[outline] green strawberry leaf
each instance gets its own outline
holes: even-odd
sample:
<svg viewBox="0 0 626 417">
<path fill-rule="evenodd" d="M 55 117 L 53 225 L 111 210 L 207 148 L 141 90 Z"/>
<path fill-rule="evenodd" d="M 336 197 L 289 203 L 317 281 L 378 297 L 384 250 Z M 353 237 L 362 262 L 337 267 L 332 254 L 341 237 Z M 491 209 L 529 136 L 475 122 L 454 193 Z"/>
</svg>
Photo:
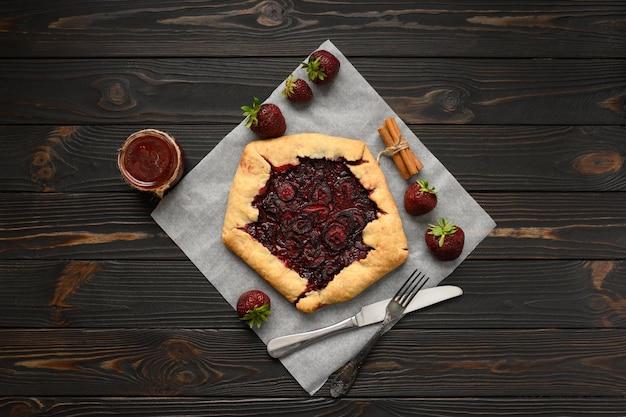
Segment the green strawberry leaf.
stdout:
<svg viewBox="0 0 626 417">
<path fill-rule="evenodd" d="M 272 313 L 270 311 L 269 304 L 265 303 L 263 305 L 255 307 L 247 311 L 245 315 L 240 320 L 246 321 L 250 328 L 252 328 L 256 325 L 257 328 L 260 328 L 263 323 L 269 321 L 267 316 Z"/>
<path fill-rule="evenodd" d="M 444 218 L 437 218 L 437 225 L 429 224 L 429 234 L 439 238 L 438 244 L 441 248 L 445 241 L 445 237 L 451 235 L 455 234 L 457 230 L 457 226 Z"/>
<path fill-rule="evenodd" d="M 254 97 L 253 105 L 252 107 L 248 106 L 243 106 L 240 108 L 244 111 L 243 116 L 248 117 L 245 125 L 248 129 L 254 124 L 258 122 L 258 118 L 257 116 L 261 106 L 257 97 Z"/>
</svg>

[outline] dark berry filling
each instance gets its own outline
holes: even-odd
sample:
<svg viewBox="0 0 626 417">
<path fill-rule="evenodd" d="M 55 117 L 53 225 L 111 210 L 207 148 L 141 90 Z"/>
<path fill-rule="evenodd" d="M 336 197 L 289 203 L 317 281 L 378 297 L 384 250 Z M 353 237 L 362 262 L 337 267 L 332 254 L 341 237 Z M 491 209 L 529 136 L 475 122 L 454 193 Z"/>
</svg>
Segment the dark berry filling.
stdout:
<svg viewBox="0 0 626 417">
<path fill-rule="evenodd" d="M 351 162 L 341 159 L 337 160 L 300 158 L 299 164 L 276 167 L 272 166 L 270 177 L 253 201 L 253 206 L 259 210 L 258 221 L 245 225 L 244 230 L 256 239 L 289 268 L 308 280 L 308 291 L 322 289 L 344 268 L 356 261 L 365 258 L 371 249 L 363 241 L 362 232 L 366 225 L 377 218 L 378 207 L 369 197 L 370 192 L 366 190 L 350 170 L 348 165 L 362 162 Z"/>
</svg>

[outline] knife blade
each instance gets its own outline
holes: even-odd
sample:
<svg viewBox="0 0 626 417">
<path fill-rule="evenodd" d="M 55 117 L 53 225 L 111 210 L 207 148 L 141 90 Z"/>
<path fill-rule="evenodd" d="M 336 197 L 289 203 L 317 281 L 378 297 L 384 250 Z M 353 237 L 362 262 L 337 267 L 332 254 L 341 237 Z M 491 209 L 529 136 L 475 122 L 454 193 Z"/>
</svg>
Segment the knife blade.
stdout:
<svg viewBox="0 0 626 417">
<path fill-rule="evenodd" d="M 386 299 L 363 307 L 357 314 L 330 326 L 306 332 L 277 337 L 270 340 L 267 345 L 268 354 L 276 359 L 284 356 L 315 341 L 334 333 L 352 328 L 361 327 L 380 322 L 384 319 L 387 306 L 391 299 Z M 462 295 L 462 289 L 456 286 L 445 285 L 421 290 L 415 297 L 406 309 L 404 314 Z"/>
</svg>

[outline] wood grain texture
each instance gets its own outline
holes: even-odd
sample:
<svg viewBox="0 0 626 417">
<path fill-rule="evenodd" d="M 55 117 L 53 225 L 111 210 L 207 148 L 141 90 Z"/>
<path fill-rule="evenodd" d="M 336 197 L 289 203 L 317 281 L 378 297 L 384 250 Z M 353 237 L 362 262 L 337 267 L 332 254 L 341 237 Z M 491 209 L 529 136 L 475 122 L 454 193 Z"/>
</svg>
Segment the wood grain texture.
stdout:
<svg viewBox="0 0 626 417">
<path fill-rule="evenodd" d="M 626 167 L 626 130 L 620 126 L 523 126 L 519 125 L 505 126 L 451 126 L 411 125 L 412 129 L 417 136 L 460 182 L 467 190 L 476 191 L 625 191 Z M 505 153 L 498 149 L 511 150 Z"/>
<path fill-rule="evenodd" d="M 391 333 L 370 355 L 351 391 L 353 396 L 378 396 L 382 385 L 394 392 L 396 396 L 412 396 L 420 393 L 426 396 L 489 396 L 496 392 L 503 396 L 513 393 L 519 396 L 540 396 L 542 392 L 554 396 L 623 396 L 626 389 L 624 351 L 626 344 L 624 330 L 557 330 L 549 329 L 518 331 L 474 329 L 467 333 L 461 330 L 454 334 L 445 331 L 413 329 Z"/>
<path fill-rule="evenodd" d="M 105 391 L 108 395 L 159 396 L 188 395 L 244 396 L 270 394 L 273 389 L 279 389 L 289 396 L 302 393 L 285 369 L 267 354 L 265 347 L 248 328 L 237 331 L 219 330 L 147 330 L 143 329 L 111 330 L 77 329 L 68 331 L 16 330 L 4 330 L 4 340 L 0 349 L 0 366 L 4 375 L 9 368 L 22 370 L 0 381 L 0 391 L 7 395 L 30 395 L 37 392 L 43 395 L 71 395 L 78 390 L 84 395 L 96 395 Z M 235 386 L 240 393 L 231 392 Z M 224 355 L 220 351 L 233 353 Z"/>
<path fill-rule="evenodd" d="M 622 417 L 626 404 L 626 399 L 604 397 L 578 398 L 513 398 L 509 397 L 487 398 L 458 397 L 444 398 L 439 397 L 391 398 L 364 398 L 336 400 L 319 396 L 310 398 L 243 398 L 222 400 L 203 397 L 184 397 L 178 398 L 156 397 L 38 397 L 0 397 L 0 413 L 13 417 L 36 415 L 53 415 L 57 417 L 73 417 L 79 414 L 86 417 L 109 416 L 150 416 L 177 417 L 181 416 L 198 417 L 225 415 L 232 417 L 256 417 L 260 415 L 313 417 L 334 416 L 350 417 L 359 416 L 393 417 L 402 416 L 447 416 L 472 414 L 494 416 L 529 415 L 584 417 L 595 415 Z"/>
<path fill-rule="evenodd" d="M 479 257 L 491 257 L 515 259 L 533 258 L 554 259 L 597 259 L 602 260 L 623 259 L 626 241 L 624 240 L 625 232 L 622 227 L 626 218 L 625 193 L 529 193 L 491 194 L 483 193 L 475 194 L 476 199 L 495 220 L 498 225 L 479 246 L 474 254 Z"/>
<path fill-rule="evenodd" d="M 132 190 L 122 179 L 117 163 L 118 152 L 127 137 L 134 132 L 146 128 L 146 125 L 64 126 L 15 126 L 5 125 L 0 127 L 0 190 L 12 192 L 92 192 L 105 191 L 128 192 Z M 186 172 L 192 169 L 233 127 L 226 125 L 157 125 L 150 127 L 166 131 L 175 137 L 182 147 L 185 155 Z"/>
<path fill-rule="evenodd" d="M 359 2 L 266 0 L 228 2 L 149 0 L 96 2 L 24 0 L 0 3 L 0 416 L 206 416 L 408 416 L 504 415 L 553 416 L 623 416 L 626 409 L 626 95 L 626 5 L 622 0 L 532 1 L 517 4 L 454 1 L 420 2 L 364 0 Z M 313 398 L 301 389 L 280 362 L 269 357 L 262 342 L 241 322 L 218 292 L 149 217 L 158 200 L 130 189 L 119 176 L 115 156 L 125 137 L 140 128 L 153 127 L 171 132 L 185 148 L 188 170 L 197 164 L 242 118 L 240 107 L 256 96 L 264 99 L 318 45 L 329 38 L 499 225 L 443 283 L 462 286 L 465 295 L 407 316 L 379 341 L 347 399 L 329 399 L 327 385 Z"/>
<path fill-rule="evenodd" d="M 0 193 L 0 228 L 4 232 L 0 243 L 0 259 L 49 259 L 70 257 L 85 260 L 108 259 L 187 259 L 182 252 L 149 216 L 158 202 L 158 198 L 136 193 L 68 193 Z M 472 193 L 476 200 L 492 217 L 498 225 L 470 256 L 474 259 L 623 259 L 626 255 L 626 210 L 622 193 L 542 193 L 526 192 L 501 194 L 487 193 Z M 404 229 L 409 233 L 418 225 L 406 224 Z"/>
<path fill-rule="evenodd" d="M 246 326 L 236 318 L 235 312 L 203 275 L 188 261 L 37 261 L 0 261 L 0 327 L 5 328 L 184 328 L 242 329 Z M 626 328 L 626 263 L 622 261 L 507 261 L 470 260 L 464 263 L 445 280 L 444 284 L 461 286 L 464 296 L 407 316 L 395 327 L 403 329 L 420 328 L 454 330 L 460 328 L 524 329 L 549 328 L 575 329 L 586 328 Z"/>
<path fill-rule="evenodd" d="M 32 257 L 39 258 L 47 253 L 50 258 L 74 257 L 76 259 L 109 259 L 125 252 L 127 258 L 180 258 L 184 256 L 178 248 L 150 217 L 150 213 L 158 203 L 158 197 L 138 193 L 115 196 L 104 194 L 62 194 L 58 193 L 22 194 L 0 193 L 0 211 L 3 215 L 0 227 L 4 233 L 0 245 L 0 253 L 8 259 L 20 253 L 30 253 Z"/>
<path fill-rule="evenodd" d="M 311 51 L 307 51 L 302 58 L 255 58 L 253 66 L 246 58 L 170 59 L 13 59 L 1 61 L 0 76 L 5 82 L 0 85 L 0 124 L 19 124 L 192 123 L 239 123 L 242 119 L 240 106 L 251 103 L 251 96 L 265 98 L 288 76 Z M 536 59 L 463 59 L 355 58 L 350 61 L 398 114 L 410 124 L 443 124 L 613 125 L 626 123 L 626 82 L 623 76 L 626 71 L 626 62 L 622 59 L 601 59 L 593 60 L 571 59 L 546 60 Z"/>
<path fill-rule="evenodd" d="M 487 2 L 458 3 L 450 0 L 415 4 L 395 1 L 381 3 L 376 0 L 359 1 L 357 7 L 349 2 L 310 1 L 300 2 L 285 0 L 221 2 L 167 1 L 156 2 L 149 0 L 95 4 L 87 0 L 75 1 L 62 8 L 31 0 L 20 2 L 18 8 L 10 2 L 0 7 L 0 57 L 75 56 L 218 56 L 300 55 L 303 49 L 315 48 L 328 37 L 352 55 L 385 56 L 389 55 L 424 56 L 537 57 L 612 57 L 626 52 L 623 30 L 626 17 L 626 6 L 620 1 L 583 1 L 554 4 L 540 1 L 527 1 L 512 8 Z"/>
<path fill-rule="evenodd" d="M 626 130 L 619 126 L 550 126 L 436 125 L 410 125 L 411 129 L 459 181 L 469 191 L 621 191 L 626 191 Z M 126 137 L 146 125 L 88 125 L 66 126 L 0 125 L 0 190 L 14 192 L 100 192 L 104 191 L 127 192 L 132 191 L 121 179 L 117 164 L 117 152 Z M 187 173 L 233 128 L 229 125 L 176 125 L 153 126 L 173 134 L 185 152 Z M 502 153 L 501 148 L 511 149 L 511 153 Z"/>
<path fill-rule="evenodd" d="M 128 329 L 67 329 L 33 330 L 7 329 L 0 347 L 0 391 L 9 396 L 72 396 L 78 388 L 82 395 L 93 396 L 104 392 L 112 396 L 183 396 L 206 395 L 226 398 L 275 396 L 278 391 L 281 397 L 302 396 L 302 391 L 278 361 L 269 357 L 263 344 L 247 329 L 238 330 Z M 401 397 L 432 396 L 489 396 L 496 392 L 501 396 L 623 396 L 626 389 L 626 366 L 624 360 L 626 329 L 599 330 L 589 329 L 486 330 L 472 329 L 455 331 L 420 329 L 394 329 L 386 334 L 374 348 L 350 393 L 350 397 L 380 397 L 391 391 Z M 328 386 L 316 395 L 327 396 Z"/>
</svg>

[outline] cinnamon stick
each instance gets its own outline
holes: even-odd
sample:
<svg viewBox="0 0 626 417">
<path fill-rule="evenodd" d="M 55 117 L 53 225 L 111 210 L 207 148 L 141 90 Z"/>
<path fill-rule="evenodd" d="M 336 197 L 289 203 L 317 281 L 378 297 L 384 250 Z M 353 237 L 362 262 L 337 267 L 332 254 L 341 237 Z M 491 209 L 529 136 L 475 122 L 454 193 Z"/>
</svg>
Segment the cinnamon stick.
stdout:
<svg viewBox="0 0 626 417">
<path fill-rule="evenodd" d="M 417 174 L 422 167 L 423 169 L 423 165 L 410 149 L 409 147 L 408 147 L 399 151 L 401 157 L 411 175 Z M 393 138 L 396 143 L 399 143 L 405 140 L 401 133 L 396 121 L 394 117 L 391 117 L 385 120 L 385 124 L 392 135 Z"/>
<path fill-rule="evenodd" d="M 403 161 L 403 160 L 399 153 L 392 153 L 391 157 L 397 168 L 404 179 L 408 179 L 411 175 Z M 382 125 L 377 129 L 387 148 L 394 147 L 394 140 L 386 125 Z"/>
<path fill-rule="evenodd" d="M 387 147 L 386 151 L 391 150 L 390 155 L 403 178 L 407 179 L 416 174 L 423 168 L 423 164 L 411 150 L 406 140 L 402 135 L 395 119 L 391 117 L 386 119 L 383 125 L 379 127 L 378 131 Z"/>
</svg>

